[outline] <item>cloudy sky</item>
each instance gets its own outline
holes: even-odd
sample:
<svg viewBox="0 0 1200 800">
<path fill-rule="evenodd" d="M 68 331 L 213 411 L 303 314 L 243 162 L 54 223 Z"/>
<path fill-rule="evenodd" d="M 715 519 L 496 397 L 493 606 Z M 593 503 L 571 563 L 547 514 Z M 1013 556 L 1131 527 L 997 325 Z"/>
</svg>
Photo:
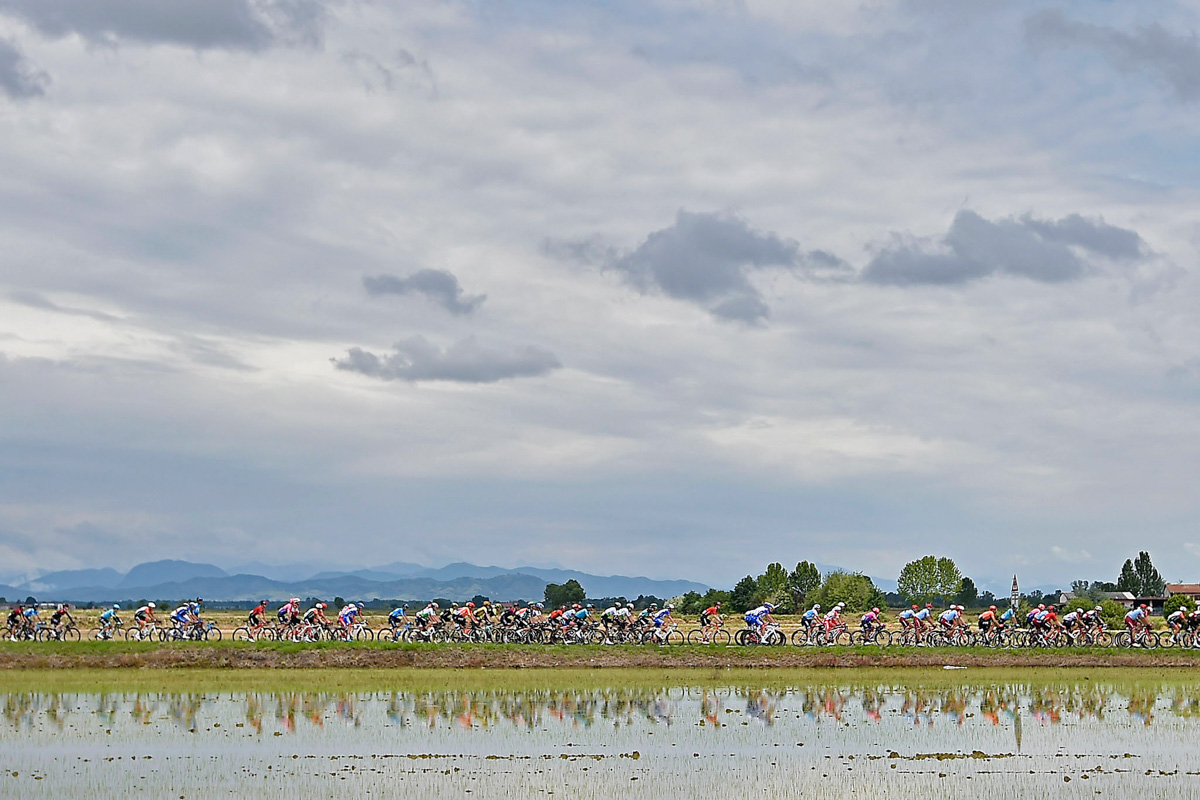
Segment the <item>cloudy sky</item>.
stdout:
<svg viewBox="0 0 1200 800">
<path fill-rule="evenodd" d="M 0 0 L 0 572 L 134 563 L 160 557 L 238 561 L 535 563 L 728 584 L 772 560 L 812 559 L 894 578 L 905 561 L 929 553 L 949 555 L 979 581 L 1114 579 L 1122 559 L 1149 548 L 1169 579 L 1200 579 L 1200 316 L 1197 125 L 1200 120 L 1200 22 L 1192 4 L 775 0 L 338 0 L 206 0 L 202 2 Z"/>
</svg>

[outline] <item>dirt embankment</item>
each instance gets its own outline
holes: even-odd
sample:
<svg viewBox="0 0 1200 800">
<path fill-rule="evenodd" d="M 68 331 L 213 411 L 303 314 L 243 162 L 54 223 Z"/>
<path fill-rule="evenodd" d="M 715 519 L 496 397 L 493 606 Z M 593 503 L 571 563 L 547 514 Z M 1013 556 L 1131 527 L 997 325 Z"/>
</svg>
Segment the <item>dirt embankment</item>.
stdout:
<svg viewBox="0 0 1200 800">
<path fill-rule="evenodd" d="M 1200 667 L 1200 653 L 1173 651 L 1016 651 L 913 649 L 882 650 L 773 648 L 763 649 L 683 647 L 671 648 L 625 647 L 460 646 L 450 645 L 389 647 L 342 645 L 326 646 L 215 645 L 201 644 L 154 647 L 101 646 L 9 647 L 0 648 L 0 669 L 134 668 L 139 669 L 186 668 L 260 668 L 283 669 L 341 668 L 593 668 L 735 668 L 938 667 L 948 665 L 971 667 Z"/>
</svg>

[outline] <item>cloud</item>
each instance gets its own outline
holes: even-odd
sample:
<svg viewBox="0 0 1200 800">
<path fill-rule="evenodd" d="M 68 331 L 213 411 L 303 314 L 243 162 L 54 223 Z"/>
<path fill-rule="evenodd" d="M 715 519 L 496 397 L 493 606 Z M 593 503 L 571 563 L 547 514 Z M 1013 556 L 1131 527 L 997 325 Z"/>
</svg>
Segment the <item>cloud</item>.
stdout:
<svg viewBox="0 0 1200 800">
<path fill-rule="evenodd" d="M 49 78 L 45 73 L 33 68 L 18 49 L 9 41 L 0 38 L 0 91 L 14 99 L 26 98 L 44 95 Z"/>
<path fill-rule="evenodd" d="M 422 269 L 404 278 L 393 275 L 383 274 L 363 277 L 363 285 L 369 295 L 376 296 L 389 294 L 406 295 L 412 293 L 422 294 L 455 315 L 464 315 L 472 313 L 486 300 L 486 295 L 465 295 L 456 277 L 446 270 Z"/>
<path fill-rule="evenodd" d="M 397 343 L 393 353 L 380 356 L 356 347 L 349 350 L 346 357 L 332 360 L 336 368 L 359 373 L 384 380 L 401 380 L 410 382 L 439 380 L 466 383 L 492 383 L 511 378 L 540 376 L 560 368 L 562 364 L 553 353 L 534 346 L 527 346 L 505 351 L 481 345 L 473 336 L 458 342 L 443 350 L 419 335 Z"/>
<path fill-rule="evenodd" d="M 1024 22 L 1027 41 L 1036 46 L 1061 45 L 1081 45 L 1099 50 L 1121 71 L 1145 70 L 1155 73 L 1169 84 L 1181 101 L 1194 101 L 1200 99 L 1200 43 L 1195 35 L 1178 35 L 1156 23 L 1128 33 L 1104 26 L 1070 20 L 1060 10 L 1048 9 L 1032 15 Z"/>
<path fill-rule="evenodd" d="M 1119 261 L 1135 260 L 1143 254 L 1145 244 L 1136 232 L 1106 224 L 1103 220 L 1092 221 L 1075 214 L 1056 221 L 1038 219 L 1028 216 L 989 221 L 973 211 L 963 210 L 956 215 L 946 235 L 936 243 L 901 239 L 876 254 L 863 271 L 862 279 L 869 283 L 900 285 L 955 285 L 997 274 L 1020 276 L 1046 283 L 1064 282 L 1082 277 L 1087 267 L 1079 251 Z"/>
<path fill-rule="evenodd" d="M 0 0 L 0 12 L 21 18 L 47 37 L 56 38 L 77 35 L 92 44 L 112 44 L 124 40 L 150 44 L 174 44 L 201 49 L 260 50 L 277 43 L 318 40 L 323 13 L 319 5 L 311 0 L 276 0 L 262 4 L 253 4 L 248 0 L 206 0 L 202 3 L 160 2 L 156 0 L 108 0 L 100 4 L 89 0 L 61 0 L 49 3 L 38 0 Z"/>
</svg>

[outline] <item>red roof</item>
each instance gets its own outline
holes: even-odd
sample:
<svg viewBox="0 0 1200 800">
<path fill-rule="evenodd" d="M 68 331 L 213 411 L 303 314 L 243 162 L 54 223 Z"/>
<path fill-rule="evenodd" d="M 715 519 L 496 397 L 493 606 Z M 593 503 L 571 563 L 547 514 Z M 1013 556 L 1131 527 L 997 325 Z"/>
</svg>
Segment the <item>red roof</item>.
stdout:
<svg viewBox="0 0 1200 800">
<path fill-rule="evenodd" d="M 1200 595 L 1200 583 L 1178 584 L 1167 583 L 1165 588 L 1169 594 L 1177 594 Z"/>
</svg>

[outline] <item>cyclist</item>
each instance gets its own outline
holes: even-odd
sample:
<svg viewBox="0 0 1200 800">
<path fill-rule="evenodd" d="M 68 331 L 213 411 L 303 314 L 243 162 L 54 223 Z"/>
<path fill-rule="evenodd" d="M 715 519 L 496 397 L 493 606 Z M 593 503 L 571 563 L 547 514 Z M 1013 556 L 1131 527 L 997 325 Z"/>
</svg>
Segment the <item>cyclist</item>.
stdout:
<svg viewBox="0 0 1200 800">
<path fill-rule="evenodd" d="M 1040 620 L 1041 624 L 1047 631 L 1059 627 L 1059 619 L 1056 613 L 1056 607 L 1053 605 L 1048 605 L 1044 615 Z"/>
<path fill-rule="evenodd" d="M 1173 636 L 1177 636 L 1183 626 L 1186 622 L 1188 614 L 1188 606 L 1184 605 L 1178 608 L 1167 617 L 1168 628 Z"/>
<path fill-rule="evenodd" d="M 999 617 L 999 622 L 1002 626 L 1010 623 L 1016 617 L 1016 608 L 1010 605 Z"/>
<path fill-rule="evenodd" d="M 831 631 L 836 627 L 841 624 L 841 612 L 845 605 L 844 602 L 839 601 L 835 606 L 826 613 L 823 620 L 826 633 Z"/>
<path fill-rule="evenodd" d="M 326 604 L 322 602 L 317 602 L 303 614 L 302 621 L 309 626 L 311 636 L 311 631 L 316 629 L 318 626 L 322 629 L 328 629 L 329 622 L 324 613 Z"/>
<path fill-rule="evenodd" d="M 992 605 L 979 615 L 977 625 L 980 632 L 981 636 L 989 638 L 990 631 L 998 625 L 997 610 L 996 605 Z"/>
<path fill-rule="evenodd" d="M 580 604 L 575 604 L 574 613 L 574 623 L 578 628 L 582 628 L 587 622 L 594 608 L 594 604 L 587 604 L 586 607 L 581 607 Z"/>
<path fill-rule="evenodd" d="M 672 613 L 675 608 L 673 604 L 667 604 L 664 608 L 657 612 L 653 617 L 653 624 L 655 628 L 664 629 L 671 623 L 673 623 Z"/>
<path fill-rule="evenodd" d="M 7 620 L 7 624 L 10 640 L 16 641 L 18 632 L 24 620 L 23 609 L 22 605 L 18 603 L 10 611 Z"/>
<path fill-rule="evenodd" d="M 820 603 L 815 603 L 811 608 L 802 614 L 802 623 L 806 630 L 810 633 L 820 624 L 822 617 Z"/>
<path fill-rule="evenodd" d="M 879 607 L 875 607 L 861 616 L 860 627 L 864 632 L 869 634 L 881 626 L 880 611 Z"/>
<path fill-rule="evenodd" d="M 1077 628 L 1083 629 L 1084 625 L 1084 612 L 1078 608 L 1067 613 L 1061 619 L 1062 629 L 1070 635 Z"/>
<path fill-rule="evenodd" d="M 933 617 L 932 604 L 927 602 L 924 608 L 919 609 L 914 616 L 917 626 L 918 632 L 924 631 L 933 624 Z"/>
<path fill-rule="evenodd" d="M 434 628 L 440 620 L 438 613 L 439 608 L 437 603 L 431 602 L 426 606 L 415 614 L 415 620 L 420 626 L 420 631 L 427 632 Z"/>
<path fill-rule="evenodd" d="M 120 608 L 120 604 L 116 604 L 102 612 L 99 619 L 101 627 L 101 637 L 105 639 L 112 639 L 114 627 L 120 623 L 117 612 Z"/>
<path fill-rule="evenodd" d="M 1045 610 L 1045 604 L 1039 604 L 1037 608 L 1032 609 L 1027 613 L 1025 623 L 1027 627 L 1036 629 L 1038 621 Z"/>
<path fill-rule="evenodd" d="M 301 621 L 301 599 L 294 597 L 278 609 L 277 615 L 279 623 L 285 625 L 298 625 Z"/>
<path fill-rule="evenodd" d="M 949 631 L 959 626 L 960 616 L 957 605 L 951 605 L 938 616 L 938 623 L 944 630 Z"/>
<path fill-rule="evenodd" d="M 195 621 L 191 609 L 191 603 L 185 602 L 177 607 L 170 613 L 169 618 L 173 625 L 182 632 L 186 631 L 189 624 Z"/>
<path fill-rule="evenodd" d="M 476 605 L 472 602 L 468 602 L 467 604 L 454 610 L 453 617 L 455 623 L 466 632 L 470 632 L 475 622 L 474 609 Z"/>
<path fill-rule="evenodd" d="M 746 613 L 744 618 L 747 625 L 761 637 L 763 625 L 776 622 L 772 615 L 774 607 L 772 603 L 765 603 L 760 606 Z"/>
<path fill-rule="evenodd" d="M 61 635 L 65 627 L 63 620 L 65 616 L 68 623 L 72 625 L 76 624 L 72 616 L 69 612 L 69 604 L 63 603 L 59 603 L 50 618 L 50 622 L 57 634 Z"/>
<path fill-rule="evenodd" d="M 614 603 L 602 611 L 599 618 L 606 634 L 615 626 L 618 604 Z"/>
<path fill-rule="evenodd" d="M 349 633 L 350 628 L 355 622 L 357 618 L 364 608 L 364 604 L 361 601 L 356 603 L 349 603 L 341 609 L 338 615 L 338 621 L 344 632 Z"/>
<path fill-rule="evenodd" d="M 139 639 L 141 634 L 145 631 L 148 625 L 158 623 L 154 616 L 154 611 L 156 604 L 150 601 L 144 605 L 136 609 L 134 613 L 134 618 L 138 625 Z"/>
<path fill-rule="evenodd" d="M 266 620 L 268 601 L 264 599 L 250 611 L 247 620 L 247 624 L 251 631 L 256 634 L 262 630 L 267 624 Z"/>
<path fill-rule="evenodd" d="M 918 604 L 912 604 L 911 608 L 903 610 L 897 615 L 902 629 L 907 630 L 916 626 L 915 618 L 918 611 Z"/>
<path fill-rule="evenodd" d="M 34 603 L 24 610 L 23 614 L 24 618 L 24 629 L 28 635 L 34 634 L 40 621 L 40 613 L 36 603 Z"/>
<path fill-rule="evenodd" d="M 707 642 L 711 635 L 717 631 L 722 625 L 722 620 L 720 616 L 721 603 L 718 601 L 711 606 L 703 610 L 700 615 L 699 621 L 702 631 L 703 641 Z"/>
<path fill-rule="evenodd" d="M 1104 627 L 1104 622 L 1102 614 L 1103 609 L 1100 605 L 1096 605 L 1093 609 L 1087 610 L 1083 615 L 1082 619 L 1085 626 L 1089 628 L 1095 626 Z"/>
<path fill-rule="evenodd" d="M 1131 609 L 1125 616 L 1124 620 L 1127 628 L 1132 636 L 1136 636 L 1139 628 L 1149 631 L 1150 627 L 1149 614 L 1147 605 L 1143 603 L 1138 607 Z"/>
<path fill-rule="evenodd" d="M 408 623 L 407 608 L 406 604 L 402 604 L 391 611 L 388 616 L 387 622 L 393 632 L 401 628 L 406 627 Z"/>
</svg>

